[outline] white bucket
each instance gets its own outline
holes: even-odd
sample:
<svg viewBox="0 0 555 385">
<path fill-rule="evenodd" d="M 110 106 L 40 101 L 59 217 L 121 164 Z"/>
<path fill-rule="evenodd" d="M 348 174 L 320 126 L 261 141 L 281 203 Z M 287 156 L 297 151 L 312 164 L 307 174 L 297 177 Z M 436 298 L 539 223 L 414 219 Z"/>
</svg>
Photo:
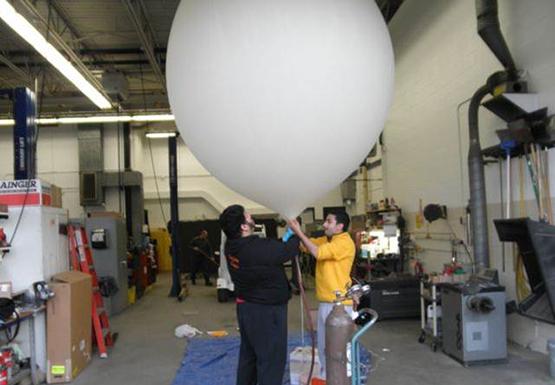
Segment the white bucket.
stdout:
<svg viewBox="0 0 555 385">
<path fill-rule="evenodd" d="M 309 374 L 312 356 L 312 346 L 304 346 L 302 347 L 298 347 L 290 353 L 289 359 L 290 377 L 290 385 L 304 385 Z M 317 349 L 315 349 L 315 361 L 313 371 L 313 377 L 317 377 L 320 372 L 320 366 Z"/>
</svg>

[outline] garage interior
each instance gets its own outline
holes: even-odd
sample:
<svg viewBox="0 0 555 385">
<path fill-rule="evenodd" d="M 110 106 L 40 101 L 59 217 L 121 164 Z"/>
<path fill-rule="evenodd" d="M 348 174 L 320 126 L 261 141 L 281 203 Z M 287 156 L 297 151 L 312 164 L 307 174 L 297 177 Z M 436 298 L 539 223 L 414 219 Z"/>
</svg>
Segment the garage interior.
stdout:
<svg viewBox="0 0 555 385">
<path fill-rule="evenodd" d="M 0 0 L 0 351 L 0 384 L 62 383 L 87 384 L 234 384 L 239 338 L 235 298 L 227 269 L 219 216 L 228 205 L 239 204 L 254 216 L 258 236 L 281 239 L 288 231 L 283 214 L 237 191 L 209 172 L 214 163 L 203 164 L 195 151 L 199 143 L 179 124 L 169 70 L 172 24 L 180 8 L 201 0 Z M 320 236 L 328 213 L 344 209 L 351 218 L 349 233 L 356 247 L 351 276 L 365 291 L 360 303 L 378 312 L 377 323 L 359 324 L 363 354 L 353 362 L 363 373 L 359 379 L 351 374 L 345 383 L 422 384 L 553 384 L 555 374 L 555 228 L 553 224 L 555 117 L 555 25 L 555 2 L 548 0 L 524 1 L 347 0 L 358 5 L 371 2 L 386 24 L 394 54 L 394 82 L 389 110 L 360 163 L 352 164 L 342 180 L 297 213 L 307 236 Z M 304 346 L 301 355 L 289 355 L 283 383 L 294 385 L 309 382 L 311 333 L 307 319 L 317 308 L 314 258 L 302 251 L 299 256 L 302 283 L 296 276 L 295 261 L 284 264 L 293 294 L 288 306 L 289 351 Z M 341 132 L 336 132 L 333 150 L 311 138 L 321 155 L 308 160 L 325 174 L 331 160 L 353 150 L 342 146 Z M 259 161 L 270 165 L 249 183 L 253 186 L 280 173 L 287 141 Z M 195 280 L 195 252 L 192 243 L 204 229 L 208 234 L 209 251 Z M 282 180 L 292 192 L 294 170 Z M 303 4 L 319 7 L 316 0 L 302 0 Z M 257 126 L 259 138 L 270 134 Z"/>
</svg>

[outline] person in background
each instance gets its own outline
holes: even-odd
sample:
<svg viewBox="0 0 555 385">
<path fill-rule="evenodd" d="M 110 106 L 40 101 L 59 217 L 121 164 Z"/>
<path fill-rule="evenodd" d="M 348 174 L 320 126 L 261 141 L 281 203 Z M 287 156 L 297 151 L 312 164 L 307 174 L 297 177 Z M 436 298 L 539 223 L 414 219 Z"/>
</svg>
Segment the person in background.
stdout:
<svg viewBox="0 0 555 385">
<path fill-rule="evenodd" d="M 283 378 L 287 356 L 287 304 L 292 295 L 283 264 L 298 254 L 300 242 L 296 236 L 291 237 L 286 243 L 267 238 L 260 238 L 254 234 L 255 222 L 249 213 L 241 205 L 233 205 L 226 208 L 220 216 L 220 225 L 227 238 L 224 251 L 236 292 L 237 314 L 241 340 L 236 385 L 281 385 Z"/>
<path fill-rule="evenodd" d="M 193 238 L 189 245 L 189 246 L 193 251 L 191 274 L 191 280 L 193 285 L 196 285 L 196 278 L 198 272 L 202 273 L 206 286 L 212 286 L 209 274 L 209 264 L 213 258 L 212 248 L 209 242 L 208 235 L 208 231 L 205 229 L 201 229 L 196 237 Z"/>
<path fill-rule="evenodd" d="M 316 274 L 315 278 L 316 294 L 319 303 L 318 314 L 317 337 L 318 352 L 321 365 L 321 377 L 325 380 L 325 321 L 333 307 L 336 291 L 340 291 L 343 295 L 352 282 L 350 275 L 355 256 L 355 244 L 347 231 L 350 223 L 350 219 L 346 211 L 338 210 L 328 214 L 323 225 L 326 235 L 318 238 L 310 238 L 304 234 L 298 221 L 294 219 L 288 221 L 289 227 L 300 239 L 306 251 L 316 258 Z M 345 309 L 351 316 L 353 312 L 352 301 L 344 301 Z"/>
</svg>

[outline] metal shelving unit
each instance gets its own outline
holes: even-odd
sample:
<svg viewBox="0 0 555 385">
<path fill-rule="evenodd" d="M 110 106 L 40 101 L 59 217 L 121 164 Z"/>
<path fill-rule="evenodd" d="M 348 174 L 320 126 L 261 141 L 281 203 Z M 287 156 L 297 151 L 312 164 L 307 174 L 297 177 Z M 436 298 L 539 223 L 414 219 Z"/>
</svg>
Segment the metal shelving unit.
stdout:
<svg viewBox="0 0 555 385">
<path fill-rule="evenodd" d="M 441 331 L 438 323 L 440 318 L 438 315 L 438 307 L 441 303 L 440 290 L 439 284 L 428 282 L 422 279 L 420 283 L 421 311 L 421 333 L 418 339 L 418 343 L 424 343 L 428 339 L 430 339 L 431 348 L 435 353 L 441 344 Z M 432 305 L 432 313 L 431 317 L 427 317 L 427 309 L 428 305 Z"/>
<path fill-rule="evenodd" d="M 19 312 L 19 321 L 14 317 L 0 324 L 0 331 L 13 326 L 18 322 L 28 322 L 29 350 L 29 362 L 30 368 L 25 368 L 21 370 L 12 377 L 8 379 L 8 385 L 17 384 L 29 377 L 33 385 L 38 385 L 39 381 L 37 369 L 35 345 L 35 319 L 38 314 L 45 311 L 45 305 L 40 306 L 28 309 L 24 309 Z"/>
</svg>

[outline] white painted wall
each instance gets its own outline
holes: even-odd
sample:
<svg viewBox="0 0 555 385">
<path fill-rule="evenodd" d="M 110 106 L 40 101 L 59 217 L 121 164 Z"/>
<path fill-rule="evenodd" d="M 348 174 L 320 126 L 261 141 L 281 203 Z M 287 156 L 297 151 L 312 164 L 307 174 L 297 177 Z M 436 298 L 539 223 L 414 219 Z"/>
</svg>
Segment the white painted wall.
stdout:
<svg viewBox="0 0 555 385">
<path fill-rule="evenodd" d="M 180 216 L 181 220 L 215 219 L 226 206 L 237 203 L 243 205 L 254 214 L 272 213 L 270 210 L 232 191 L 208 173 L 196 159 L 181 139 L 178 139 L 178 183 L 180 202 Z M 52 127 L 41 127 L 37 148 L 38 170 L 39 177 L 62 188 L 63 207 L 69 210 L 70 217 L 80 217 L 84 214 L 79 202 L 79 165 L 77 133 L 77 125 L 65 125 Z M 134 127 L 131 142 L 131 153 L 132 168 L 143 173 L 144 183 L 145 207 L 151 211 L 150 216 L 151 226 L 165 226 L 158 201 L 158 195 L 162 198 L 165 215 L 169 218 L 169 195 L 168 150 L 167 140 L 147 140 L 143 134 L 147 127 Z M 119 166 L 123 170 L 123 140 L 118 141 L 118 129 L 116 124 L 104 125 L 104 166 L 106 171 L 117 171 Z M 8 128 L 0 128 L 0 179 L 13 179 L 13 157 L 12 130 Z M 105 201 L 105 209 L 109 211 L 118 211 L 124 208 L 123 196 L 116 188 L 106 190 Z M 322 206 L 342 206 L 341 192 L 337 187 L 315 204 L 317 215 L 322 212 Z M 154 179 L 153 165 L 157 175 L 158 191 Z M 152 124 L 147 128 L 154 129 L 158 125 Z"/>
<path fill-rule="evenodd" d="M 37 149 L 38 167 L 38 177 L 62 188 L 63 207 L 69 209 L 70 217 L 79 217 L 82 210 L 79 205 L 79 191 L 77 134 L 76 127 L 72 125 L 55 127 L 44 127 L 40 129 Z M 13 141 L 12 128 L 2 127 L 0 131 L 0 179 L 13 179 Z"/>
<path fill-rule="evenodd" d="M 208 202 L 217 210 L 221 210 L 230 204 L 238 203 L 255 212 L 270 212 L 267 209 L 243 197 L 229 189 L 208 173 L 196 159 L 181 139 L 178 139 L 178 182 L 179 196 L 186 198 L 201 197 Z M 149 140 L 145 138 L 142 157 L 143 161 L 143 174 L 145 190 L 145 199 L 153 199 L 157 198 L 153 166 L 157 177 L 159 191 L 162 198 L 169 198 L 169 182 L 168 141 L 164 139 Z M 154 164 L 152 163 L 150 150 L 152 150 L 152 157 Z"/>
<path fill-rule="evenodd" d="M 385 159 L 384 154 L 386 149 L 377 143 L 376 149 L 376 153 L 374 156 L 368 157 L 366 161 L 367 165 L 371 164 L 377 161 L 382 161 L 382 164 L 369 169 L 365 175 L 362 168 L 359 169 L 357 174 L 354 178 L 356 181 L 356 201 L 354 206 L 350 213 L 354 215 L 366 213 L 369 208 L 368 203 L 379 203 L 380 201 L 385 199 L 385 187 L 384 170 L 386 157 Z"/>
<path fill-rule="evenodd" d="M 180 220 L 194 221 L 199 220 L 209 220 L 218 219 L 220 211 L 216 210 L 212 205 L 202 198 L 179 198 L 179 216 Z M 149 222 L 152 227 L 165 227 L 165 223 L 171 221 L 169 199 L 162 198 L 161 202 L 157 199 L 152 199 L 145 202 L 145 208 L 149 213 Z"/>
<path fill-rule="evenodd" d="M 209 173 L 197 160 L 182 140 L 178 138 L 178 185 L 180 201 L 180 217 L 189 220 L 203 219 L 215 219 L 224 208 L 232 204 L 241 204 L 253 214 L 266 214 L 272 211 L 242 196 L 225 186 Z M 159 192 L 164 204 L 166 215 L 169 216 L 169 206 L 166 206 L 169 198 L 168 147 L 167 140 L 161 140 L 157 139 L 151 140 L 144 138 L 142 157 L 145 192 L 145 198 L 147 205 L 158 212 L 151 214 L 150 220 L 153 225 L 162 225 L 157 192 L 153 169 L 153 165 L 156 174 Z M 339 206 L 343 204 L 339 187 L 334 189 L 312 205 L 316 208 L 317 217 L 324 206 Z M 154 166 L 151 161 L 151 150 L 154 163 Z"/>
<path fill-rule="evenodd" d="M 79 203 L 79 162 L 77 132 L 77 125 L 41 126 L 39 133 L 37 148 L 38 177 L 62 188 L 62 200 L 63 208 L 69 209 L 69 215 L 74 218 L 82 216 L 83 211 Z M 123 170 L 123 140 L 119 142 L 120 151 L 118 153 L 117 124 L 106 124 L 104 128 L 103 148 L 104 146 L 104 166 L 106 171 L 118 171 L 118 154 L 119 156 L 119 167 Z M 2 127 L 0 131 L 0 179 L 13 179 L 13 157 L 12 128 Z M 109 211 L 119 211 L 119 195 L 116 189 L 109 189 L 106 194 L 105 208 Z M 140 159 L 133 159 L 137 161 L 140 165 Z"/>
<path fill-rule="evenodd" d="M 385 196 L 394 196 L 407 215 L 409 228 L 414 229 L 414 216 L 418 209 L 418 199 L 423 197 L 424 203 L 440 203 L 449 206 L 449 222 L 460 237 L 464 239 L 464 229 L 458 222 L 469 196 L 466 157 L 468 147 L 467 110 L 468 104 L 463 104 L 459 114 L 461 133 L 458 129 L 457 106 L 471 96 L 477 88 L 484 84 L 488 76 L 502 67 L 477 34 L 474 2 L 434 0 L 426 1 L 406 0 L 390 24 L 396 59 L 396 82 L 394 103 L 384 133 L 386 146 L 384 174 Z M 555 38 L 555 25 L 552 21 L 555 10 L 555 2 L 551 0 L 538 0 L 531 2 L 507 0 L 499 2 L 501 26 L 518 67 L 527 70 L 529 75 L 529 91 L 538 93 L 540 104 L 555 114 Z M 519 316 L 512 316 L 509 323 L 510 338 L 522 344 L 544 352 L 546 335 L 555 335 L 555 327 L 542 325 Z M 499 169 L 497 165 L 486 166 L 486 172 L 489 219 L 498 218 L 500 211 Z M 480 110 L 480 120 L 482 147 L 487 147 L 498 143 L 495 130 L 503 127 L 503 122 L 484 109 Z M 440 270 L 450 257 L 449 252 L 428 251 L 421 256 L 428 271 Z M 507 247 L 506 269 L 501 278 L 509 296 L 514 298 L 514 277 L 511 248 Z M 501 246 L 497 240 L 497 233 L 490 227 L 491 264 L 502 271 Z M 526 172 L 526 195 L 528 215 L 537 218 L 529 178 Z M 424 247 L 449 250 L 449 244 L 444 241 L 420 241 Z M 437 222 L 430 226 L 430 232 L 447 232 L 448 228 L 445 223 Z M 513 162 L 513 180 L 518 180 L 518 164 Z M 550 182 L 555 186 L 555 168 L 551 167 Z M 513 187 L 513 197 L 518 197 L 518 182 Z M 555 153 L 551 150 L 549 163 L 554 164 Z M 518 203 L 514 204 L 516 214 Z"/>
</svg>

